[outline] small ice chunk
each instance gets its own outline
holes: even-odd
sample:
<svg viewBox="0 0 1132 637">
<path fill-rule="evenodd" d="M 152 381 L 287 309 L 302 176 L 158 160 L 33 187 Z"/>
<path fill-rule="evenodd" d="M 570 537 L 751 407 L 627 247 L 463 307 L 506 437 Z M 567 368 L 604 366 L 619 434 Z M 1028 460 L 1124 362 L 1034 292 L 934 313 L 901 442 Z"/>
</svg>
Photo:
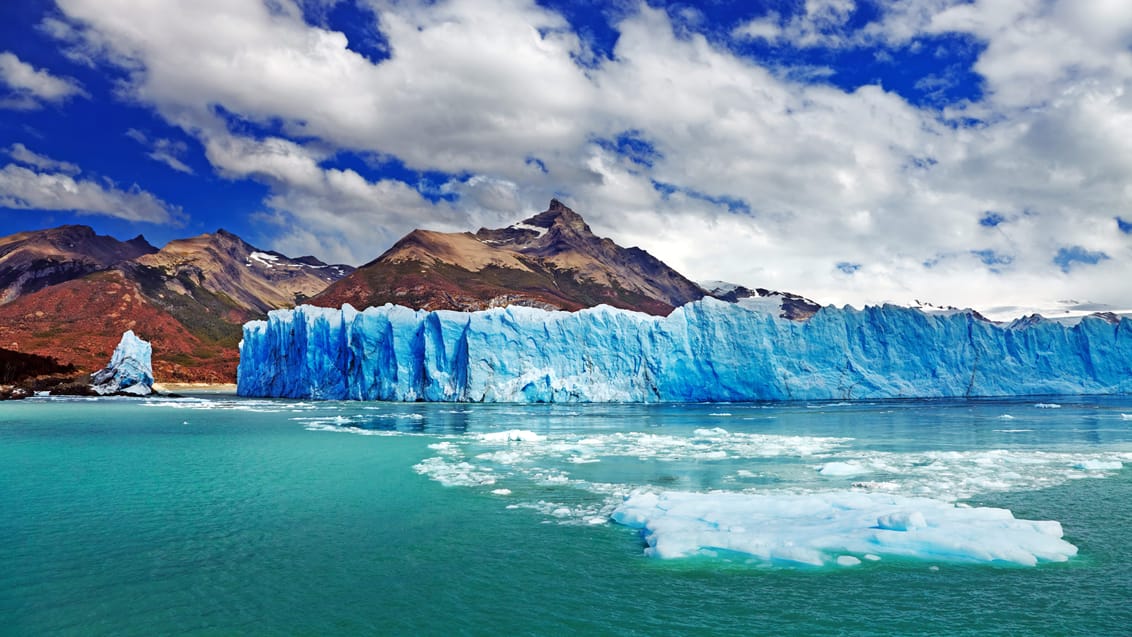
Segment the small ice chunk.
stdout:
<svg viewBox="0 0 1132 637">
<path fill-rule="evenodd" d="M 1123 468 L 1123 463 L 1119 461 L 1093 460 L 1085 460 L 1074 465 L 1074 468 L 1086 471 L 1102 471 L 1119 470 Z"/>
<path fill-rule="evenodd" d="M 544 437 L 527 430 L 512 429 L 510 430 L 480 434 L 478 438 L 481 441 L 495 443 L 518 442 L 540 442 Z"/>
<path fill-rule="evenodd" d="M 1045 409 L 1061 409 L 1062 405 L 1055 403 L 1037 403 L 1033 406 L 1036 408 Z"/>
<path fill-rule="evenodd" d="M 835 477 L 846 477 L 860 475 L 870 473 L 870 469 L 855 461 L 843 462 L 839 461 L 835 461 L 824 464 L 818 469 L 818 473 L 824 476 Z"/>
<path fill-rule="evenodd" d="M 836 558 L 836 563 L 840 566 L 847 567 L 856 566 L 861 564 L 861 560 L 853 556 L 843 555 Z"/>
<path fill-rule="evenodd" d="M 717 437 L 726 436 L 730 433 L 726 429 L 719 427 L 713 428 L 699 428 L 694 430 L 694 435 L 698 437 Z M 710 415 L 716 415 L 715 413 Z"/>
<path fill-rule="evenodd" d="M 851 484 L 852 487 L 857 489 L 880 490 L 894 490 L 899 488 L 899 483 L 892 481 L 856 481 Z"/>
<path fill-rule="evenodd" d="M 497 495 L 503 496 L 512 495 L 512 490 L 505 488 L 498 488 L 500 489 L 495 489 L 491 491 L 492 494 Z"/>
</svg>

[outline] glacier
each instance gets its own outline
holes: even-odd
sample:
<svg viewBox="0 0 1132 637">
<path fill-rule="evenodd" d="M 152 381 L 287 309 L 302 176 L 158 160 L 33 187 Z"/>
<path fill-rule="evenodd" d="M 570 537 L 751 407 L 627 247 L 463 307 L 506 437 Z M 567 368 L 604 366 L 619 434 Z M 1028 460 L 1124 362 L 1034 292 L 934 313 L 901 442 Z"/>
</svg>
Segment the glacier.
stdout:
<svg viewBox="0 0 1132 637">
<path fill-rule="evenodd" d="M 1086 317 L 1074 326 L 1033 318 L 1008 324 L 992 323 L 971 312 L 929 313 L 892 304 L 859 309 L 826 307 L 801 323 L 708 297 L 677 308 L 665 318 L 603 306 L 568 312 L 513 306 L 476 312 L 427 311 L 389 305 L 359 311 L 348 305 L 335 309 L 306 306 L 270 312 L 266 321 L 252 321 L 243 326 L 237 391 L 242 396 L 401 401 L 570 402 L 657 402 L 857 399 L 1125 393 L 1132 390 L 1132 321 Z"/>
</svg>

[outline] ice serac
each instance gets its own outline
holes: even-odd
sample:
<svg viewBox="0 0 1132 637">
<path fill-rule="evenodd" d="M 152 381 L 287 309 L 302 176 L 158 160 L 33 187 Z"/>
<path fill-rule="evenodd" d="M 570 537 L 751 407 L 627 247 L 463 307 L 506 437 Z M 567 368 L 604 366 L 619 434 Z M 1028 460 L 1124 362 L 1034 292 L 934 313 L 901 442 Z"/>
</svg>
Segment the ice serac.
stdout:
<svg viewBox="0 0 1132 637">
<path fill-rule="evenodd" d="M 477 312 L 420 311 L 389 305 L 359 312 L 348 305 L 339 310 L 304 306 L 270 313 L 268 320 L 246 323 L 240 350 L 238 392 L 243 395 L 326 399 L 531 402 L 670 401 L 719 401 L 1119 393 L 1132 391 L 1132 322 L 1086 318 L 1073 327 L 1039 319 L 1010 326 L 989 322 L 970 312 L 928 314 L 919 310 L 889 305 L 862 309 L 825 307 L 803 323 L 708 298 L 681 306 L 664 318 L 601 306 L 572 313 L 514 306 Z"/>
<path fill-rule="evenodd" d="M 92 390 L 101 395 L 123 393 L 139 395 L 151 394 L 154 381 L 151 363 L 152 347 L 150 343 L 137 337 L 131 329 L 124 333 L 120 342 L 113 352 L 109 365 L 92 375 Z"/>
</svg>

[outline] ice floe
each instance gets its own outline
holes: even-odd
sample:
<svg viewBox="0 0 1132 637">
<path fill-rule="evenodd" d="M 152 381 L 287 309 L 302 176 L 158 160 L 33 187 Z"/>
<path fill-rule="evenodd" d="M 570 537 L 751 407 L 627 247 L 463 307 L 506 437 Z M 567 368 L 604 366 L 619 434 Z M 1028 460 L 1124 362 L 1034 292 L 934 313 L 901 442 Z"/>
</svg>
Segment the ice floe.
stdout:
<svg viewBox="0 0 1132 637">
<path fill-rule="evenodd" d="M 700 556 L 733 556 L 756 563 L 787 565 L 858 565 L 861 559 L 895 557 L 954 562 L 1003 563 L 1031 566 L 1041 562 L 1062 562 L 1077 554 L 1077 548 L 1062 538 L 1062 526 L 1056 521 L 1017 520 L 1009 510 L 983 507 L 963 507 L 933 499 L 861 493 L 848 491 L 795 495 L 637 491 L 616 508 L 611 518 L 619 524 L 641 529 L 648 555 L 667 559 Z"/>
</svg>

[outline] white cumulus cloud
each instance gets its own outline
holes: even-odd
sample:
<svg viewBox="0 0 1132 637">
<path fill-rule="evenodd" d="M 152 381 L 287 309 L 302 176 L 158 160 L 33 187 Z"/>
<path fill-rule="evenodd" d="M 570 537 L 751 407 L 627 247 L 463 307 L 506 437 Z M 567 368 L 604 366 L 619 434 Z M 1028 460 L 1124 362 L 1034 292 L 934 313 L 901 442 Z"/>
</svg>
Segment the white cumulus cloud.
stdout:
<svg viewBox="0 0 1132 637">
<path fill-rule="evenodd" d="M 57 160 L 41 155 L 30 150 L 23 143 L 16 143 L 7 149 L 7 153 L 17 162 L 44 170 L 60 172 L 69 175 L 75 175 L 82 171 L 75 163 Z"/>
<path fill-rule="evenodd" d="M 37 69 L 10 52 L 0 52 L 0 84 L 7 85 L 8 95 L 0 95 L 0 108 L 23 110 L 39 108 L 43 102 L 61 102 L 73 96 L 86 96 L 87 94 L 75 80 L 58 77 L 43 69 Z"/>
<path fill-rule="evenodd" d="M 78 168 L 73 164 L 53 160 L 31 152 L 21 145 L 17 145 L 19 149 L 9 152 L 17 161 L 30 164 L 34 169 L 12 163 L 0 168 L 0 206 L 15 209 L 69 211 L 81 214 L 99 214 L 133 221 L 153 223 L 180 223 L 182 215 L 180 208 L 171 205 L 136 185 L 122 190 L 112 183 L 78 178 Z"/>
</svg>

